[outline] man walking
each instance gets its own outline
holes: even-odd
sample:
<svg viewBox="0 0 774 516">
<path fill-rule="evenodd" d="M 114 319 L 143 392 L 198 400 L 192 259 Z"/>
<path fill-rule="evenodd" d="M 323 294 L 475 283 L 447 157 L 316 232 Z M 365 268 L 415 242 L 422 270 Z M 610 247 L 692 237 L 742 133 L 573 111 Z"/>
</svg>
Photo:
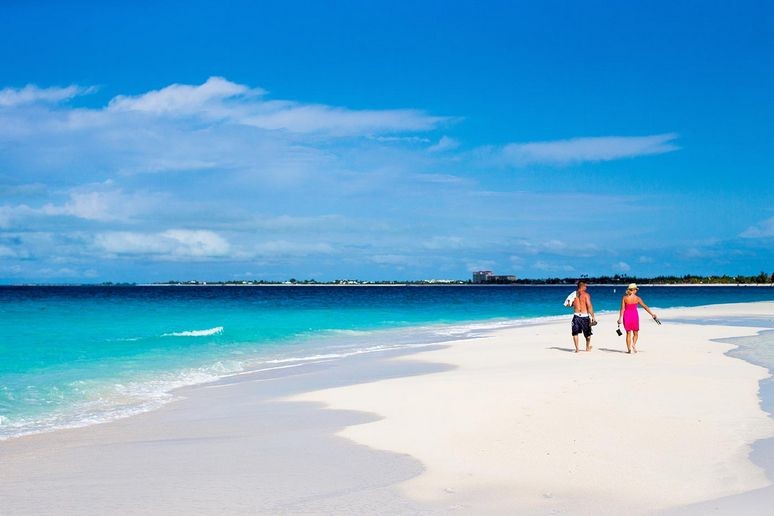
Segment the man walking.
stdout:
<svg viewBox="0 0 774 516">
<path fill-rule="evenodd" d="M 577 289 L 575 298 L 572 302 L 574 313 L 571 325 L 574 344 L 576 353 L 579 353 L 579 334 L 582 332 L 586 340 L 586 351 L 591 351 L 591 337 L 592 333 L 591 326 L 596 324 L 595 316 L 590 294 L 587 291 L 587 283 L 581 279 L 577 284 Z"/>
</svg>

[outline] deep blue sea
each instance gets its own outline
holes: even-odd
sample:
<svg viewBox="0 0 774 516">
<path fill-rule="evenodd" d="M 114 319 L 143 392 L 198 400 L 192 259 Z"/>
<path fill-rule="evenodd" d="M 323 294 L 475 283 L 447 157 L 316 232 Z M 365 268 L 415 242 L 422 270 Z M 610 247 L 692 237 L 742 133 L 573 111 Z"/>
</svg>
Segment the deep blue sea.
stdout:
<svg viewBox="0 0 774 516">
<path fill-rule="evenodd" d="M 253 369 L 296 366 L 305 362 L 435 342 L 454 336 L 465 337 L 488 327 L 528 323 L 536 318 L 568 314 L 562 303 L 572 286 L 368 286 L 171 287 L 167 286 L 129 287 L 37 287 L 0 287 L 0 439 L 57 428 L 80 426 L 151 409 L 170 400 L 171 389 Z M 650 306 L 660 308 L 739 302 L 774 300 L 774 287 L 645 287 L 639 293 Z M 618 309 L 623 288 L 592 286 L 590 290 L 597 311 Z"/>
</svg>

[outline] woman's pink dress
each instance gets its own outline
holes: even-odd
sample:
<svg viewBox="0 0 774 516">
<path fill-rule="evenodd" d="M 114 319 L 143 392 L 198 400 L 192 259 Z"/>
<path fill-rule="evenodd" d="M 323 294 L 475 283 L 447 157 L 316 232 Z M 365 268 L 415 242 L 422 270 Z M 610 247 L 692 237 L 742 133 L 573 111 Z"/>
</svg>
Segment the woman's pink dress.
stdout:
<svg viewBox="0 0 774 516">
<path fill-rule="evenodd" d="M 637 307 L 639 303 L 632 303 L 630 304 L 625 304 L 625 308 L 623 316 L 623 321 L 624 327 L 626 331 L 639 331 L 639 319 Z"/>
</svg>

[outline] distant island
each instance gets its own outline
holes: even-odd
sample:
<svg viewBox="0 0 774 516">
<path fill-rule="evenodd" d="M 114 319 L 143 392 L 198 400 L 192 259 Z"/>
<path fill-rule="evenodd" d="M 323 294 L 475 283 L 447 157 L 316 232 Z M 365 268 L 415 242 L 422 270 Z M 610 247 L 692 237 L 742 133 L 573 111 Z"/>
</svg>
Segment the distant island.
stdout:
<svg viewBox="0 0 774 516">
<path fill-rule="evenodd" d="M 338 279 L 331 281 L 318 281 L 314 279 L 301 279 L 291 278 L 285 281 L 251 280 L 206 281 L 200 280 L 174 280 L 152 283 L 148 285 L 163 286 L 264 286 L 283 285 L 306 286 L 337 286 L 358 285 L 369 286 L 439 285 L 571 285 L 582 279 L 591 284 L 606 284 L 615 285 L 633 283 L 644 285 L 768 285 L 774 284 L 774 273 L 761 272 L 757 275 L 714 275 L 706 276 L 696 275 L 644 277 L 627 275 L 597 276 L 582 275 L 578 277 L 550 278 L 517 278 L 513 276 L 493 276 L 484 280 L 476 277 L 467 280 L 459 279 L 395 280 L 374 281 L 351 279 Z M 127 285 L 107 282 L 102 285 Z"/>
</svg>

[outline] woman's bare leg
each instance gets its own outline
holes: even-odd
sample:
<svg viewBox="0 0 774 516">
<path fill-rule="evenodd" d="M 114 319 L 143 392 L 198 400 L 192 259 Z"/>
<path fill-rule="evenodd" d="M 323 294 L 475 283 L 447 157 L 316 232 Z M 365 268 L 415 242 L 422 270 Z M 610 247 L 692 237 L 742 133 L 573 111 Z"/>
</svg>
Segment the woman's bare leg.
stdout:
<svg viewBox="0 0 774 516">
<path fill-rule="evenodd" d="M 633 352 L 636 353 L 637 353 L 636 344 L 637 344 L 638 336 L 638 331 L 633 331 L 632 348 Z"/>
<path fill-rule="evenodd" d="M 631 343 L 632 333 L 631 331 L 627 331 L 626 334 L 626 339 L 627 353 L 631 353 Z"/>
</svg>

